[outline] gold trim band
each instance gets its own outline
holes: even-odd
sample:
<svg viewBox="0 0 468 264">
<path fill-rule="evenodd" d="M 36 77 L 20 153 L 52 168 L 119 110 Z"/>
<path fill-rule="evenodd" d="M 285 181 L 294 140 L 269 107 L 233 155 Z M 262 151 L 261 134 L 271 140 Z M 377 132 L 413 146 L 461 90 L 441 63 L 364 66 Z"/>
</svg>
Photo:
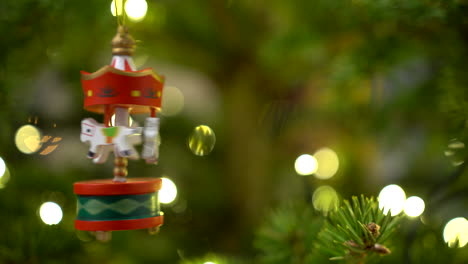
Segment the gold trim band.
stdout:
<svg viewBox="0 0 468 264">
<path fill-rule="evenodd" d="M 151 69 L 147 69 L 140 71 L 132 72 L 119 70 L 109 65 L 106 65 L 97 71 L 93 73 L 89 73 L 84 71 L 81 71 L 81 79 L 84 80 L 89 80 L 94 79 L 108 72 L 111 72 L 116 74 L 121 75 L 136 77 L 151 75 L 157 80 L 162 83 L 164 83 L 164 77 L 160 76 L 150 68 Z"/>
</svg>

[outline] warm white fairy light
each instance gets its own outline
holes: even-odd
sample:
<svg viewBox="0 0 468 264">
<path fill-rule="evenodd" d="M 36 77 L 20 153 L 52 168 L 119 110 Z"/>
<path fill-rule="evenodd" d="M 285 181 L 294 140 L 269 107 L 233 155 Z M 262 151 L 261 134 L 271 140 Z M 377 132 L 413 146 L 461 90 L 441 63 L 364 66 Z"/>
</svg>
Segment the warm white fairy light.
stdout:
<svg viewBox="0 0 468 264">
<path fill-rule="evenodd" d="M 184 96 L 182 92 L 176 87 L 172 86 L 168 86 L 164 88 L 164 92 L 162 96 L 162 103 L 161 114 L 165 116 L 172 116 L 176 115 L 182 111 L 184 107 Z"/>
<path fill-rule="evenodd" d="M 6 188 L 5 187 L 6 185 L 10 179 L 10 173 L 3 159 L 0 156 L 0 189 Z"/>
<path fill-rule="evenodd" d="M 41 206 L 39 210 L 39 214 L 41 219 L 45 224 L 50 225 L 55 225 L 59 223 L 62 219 L 63 215 L 61 207 L 57 204 L 53 202 L 46 202 L 41 205 Z"/>
<path fill-rule="evenodd" d="M 316 158 L 308 154 L 303 154 L 298 157 L 295 162 L 295 168 L 296 172 L 300 175 L 310 175 L 316 172 L 317 170 L 318 164 Z"/>
<path fill-rule="evenodd" d="M 404 210 L 405 214 L 411 217 L 417 217 L 421 215 L 424 211 L 425 209 L 425 205 L 424 200 L 419 197 L 415 196 L 410 196 L 405 202 L 404 206 Z"/>
<path fill-rule="evenodd" d="M 319 211 L 321 211 L 326 214 L 327 212 L 335 210 L 338 207 L 339 201 L 338 193 L 330 186 L 326 185 L 318 187 L 318 188 L 314 191 L 312 199 L 314 208 Z"/>
<path fill-rule="evenodd" d="M 390 212 L 393 217 L 398 214 L 403 210 L 406 199 L 406 195 L 404 191 L 400 186 L 392 184 L 387 186 L 383 188 L 379 194 L 378 201 L 379 199 L 379 208 L 384 210 L 384 213 Z"/>
<path fill-rule="evenodd" d="M 15 143 L 18 150 L 25 154 L 31 154 L 37 151 L 38 151 L 41 146 L 41 132 L 35 126 L 31 125 L 24 125 L 17 130 L 15 137 Z"/>
<path fill-rule="evenodd" d="M 0 156 L 0 179 L 2 178 L 6 171 L 6 165 L 3 159 Z"/>
<path fill-rule="evenodd" d="M 317 161 L 318 164 L 317 169 L 315 173 L 315 177 L 323 180 L 328 179 L 334 176 L 338 170 L 339 166 L 339 160 L 337 155 L 336 152 L 329 148 L 322 148 L 317 151 L 313 156 Z"/>
<path fill-rule="evenodd" d="M 464 247 L 468 242 L 468 220 L 463 217 L 458 217 L 449 221 L 445 226 L 443 231 L 443 235 L 444 241 L 449 244 L 447 245 L 450 247 L 454 247 L 458 245 L 458 247 Z"/>
<path fill-rule="evenodd" d="M 127 0 L 125 3 L 125 11 L 127 15 L 131 20 L 135 21 L 139 21 L 143 19 L 146 15 L 148 7 L 147 2 L 144 0 Z"/>
<path fill-rule="evenodd" d="M 111 8 L 111 12 L 113 16 L 116 16 L 116 4 L 117 6 L 118 13 L 120 16 L 123 12 L 123 6 L 122 4 L 124 0 L 117 0 L 117 5 L 114 0 L 111 3 L 110 10 Z"/>
<path fill-rule="evenodd" d="M 168 178 L 163 177 L 162 180 L 162 186 L 159 192 L 159 201 L 164 204 L 168 204 L 173 202 L 177 196 L 177 188 L 174 182 Z"/>
</svg>

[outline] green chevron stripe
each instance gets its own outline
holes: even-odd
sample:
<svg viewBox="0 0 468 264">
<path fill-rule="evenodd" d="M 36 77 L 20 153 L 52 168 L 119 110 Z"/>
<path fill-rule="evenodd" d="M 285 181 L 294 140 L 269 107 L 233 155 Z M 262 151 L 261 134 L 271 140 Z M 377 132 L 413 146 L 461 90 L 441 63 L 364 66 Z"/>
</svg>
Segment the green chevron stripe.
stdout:
<svg viewBox="0 0 468 264">
<path fill-rule="evenodd" d="M 123 195 L 101 196 L 77 196 L 77 220 L 114 220 L 137 219 L 158 216 L 160 212 L 158 197 L 158 192 L 153 193 L 136 195 Z"/>
<path fill-rule="evenodd" d="M 148 218 L 153 217 L 161 215 L 161 211 L 149 211 L 142 208 L 140 208 L 132 212 L 132 214 L 125 214 L 127 215 L 117 213 L 113 211 L 107 210 L 106 210 L 101 213 L 97 215 L 93 215 L 89 214 L 85 211 L 80 211 L 77 217 L 78 220 L 89 221 L 101 221 L 124 220 L 137 219 Z"/>
</svg>

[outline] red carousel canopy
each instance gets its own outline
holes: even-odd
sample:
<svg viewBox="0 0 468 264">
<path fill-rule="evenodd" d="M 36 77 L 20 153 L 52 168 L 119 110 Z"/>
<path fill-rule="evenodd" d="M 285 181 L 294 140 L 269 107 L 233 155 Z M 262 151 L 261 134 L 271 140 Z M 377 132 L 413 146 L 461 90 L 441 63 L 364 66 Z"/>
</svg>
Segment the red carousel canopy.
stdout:
<svg viewBox="0 0 468 264">
<path fill-rule="evenodd" d="M 81 71 L 81 79 L 84 96 L 84 108 L 89 111 L 99 113 L 105 113 L 105 107 L 111 105 L 115 106 L 128 107 L 131 113 L 149 113 L 151 108 L 160 108 L 164 81 L 164 77 L 157 74 L 150 68 L 139 71 L 123 71 L 108 65 L 93 73 Z"/>
</svg>

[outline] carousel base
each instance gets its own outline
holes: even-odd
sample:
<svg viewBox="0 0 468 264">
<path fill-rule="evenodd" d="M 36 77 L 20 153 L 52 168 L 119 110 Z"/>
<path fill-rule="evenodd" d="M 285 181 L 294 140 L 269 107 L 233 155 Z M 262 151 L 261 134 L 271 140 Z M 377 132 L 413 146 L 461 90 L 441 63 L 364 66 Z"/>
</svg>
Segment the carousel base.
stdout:
<svg viewBox="0 0 468 264">
<path fill-rule="evenodd" d="M 98 240 L 105 241 L 110 240 L 112 230 L 113 231 L 143 229 L 148 229 L 149 233 L 153 234 L 158 232 L 159 228 L 163 223 L 163 214 L 160 210 L 158 196 L 158 192 L 161 187 L 161 179 L 157 178 L 134 178 L 124 182 L 115 182 L 111 180 L 97 180 L 78 182 L 74 184 L 74 191 L 77 196 L 77 217 L 75 221 L 75 229 L 94 232 Z"/>
<path fill-rule="evenodd" d="M 93 221 L 75 220 L 75 228 L 79 230 L 92 231 L 111 231 L 130 230 L 152 228 L 161 226 L 163 223 L 163 215 L 153 217 L 140 219 L 122 220 L 100 221 Z"/>
</svg>

